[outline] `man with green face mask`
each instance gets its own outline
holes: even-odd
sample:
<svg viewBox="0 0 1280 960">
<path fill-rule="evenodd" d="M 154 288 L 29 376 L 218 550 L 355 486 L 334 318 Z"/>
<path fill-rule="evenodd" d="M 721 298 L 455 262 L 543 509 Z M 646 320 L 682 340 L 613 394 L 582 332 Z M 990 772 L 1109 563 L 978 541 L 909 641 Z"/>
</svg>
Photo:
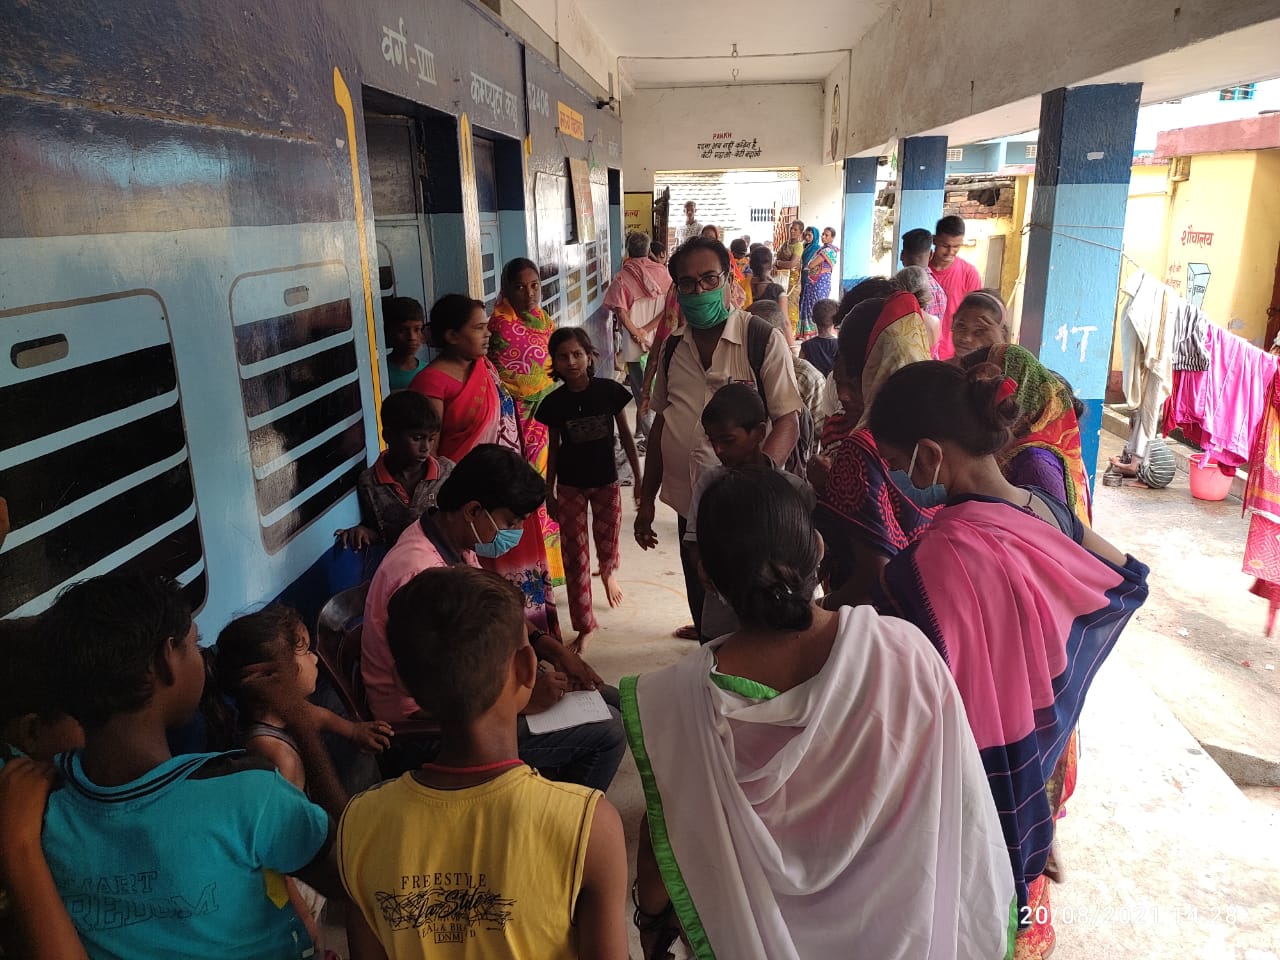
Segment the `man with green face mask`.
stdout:
<svg viewBox="0 0 1280 960">
<path fill-rule="evenodd" d="M 798 414 L 803 404 L 796 381 L 791 353 L 781 332 L 768 331 L 765 349 L 753 358 L 750 314 L 729 305 L 733 277 L 729 251 L 719 241 L 695 236 L 671 255 L 669 266 L 686 326 L 660 356 L 650 407 L 655 416 L 650 432 L 635 529 L 636 542 L 646 550 L 658 544 L 653 525 L 657 496 L 677 512 L 680 539 L 683 543 L 693 485 L 700 473 L 719 465 L 699 422 L 704 407 L 719 388 L 736 381 L 758 388 L 768 412 L 771 427 L 762 449 L 776 465 L 785 463 L 799 436 Z M 681 558 L 693 625 L 677 631 L 677 636 L 702 640 L 700 621 L 704 593 L 693 556 L 682 547 Z"/>
</svg>

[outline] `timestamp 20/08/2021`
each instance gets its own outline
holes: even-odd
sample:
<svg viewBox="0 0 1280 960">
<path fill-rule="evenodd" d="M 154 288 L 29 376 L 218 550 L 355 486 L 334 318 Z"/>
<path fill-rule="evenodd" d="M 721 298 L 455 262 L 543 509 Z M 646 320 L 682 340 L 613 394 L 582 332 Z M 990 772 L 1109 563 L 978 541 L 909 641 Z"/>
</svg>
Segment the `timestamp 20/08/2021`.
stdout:
<svg viewBox="0 0 1280 960">
<path fill-rule="evenodd" d="M 1059 906 L 1023 906 L 1019 908 L 1020 926 L 1039 925 L 1048 922 L 1055 926 L 1102 926 L 1106 925 L 1143 926 L 1166 926 L 1222 924 L 1235 927 L 1246 920 L 1245 907 L 1233 904 L 1216 905 L 1211 907 L 1183 904 L 1164 904 L 1135 902 L 1114 904 L 1066 904 Z"/>
</svg>

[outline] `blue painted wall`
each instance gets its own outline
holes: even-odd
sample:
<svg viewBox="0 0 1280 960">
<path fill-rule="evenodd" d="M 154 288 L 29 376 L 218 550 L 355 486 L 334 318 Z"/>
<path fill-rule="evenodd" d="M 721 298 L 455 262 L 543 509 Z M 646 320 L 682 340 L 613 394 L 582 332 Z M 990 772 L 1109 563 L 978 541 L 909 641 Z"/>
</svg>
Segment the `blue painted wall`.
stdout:
<svg viewBox="0 0 1280 960">
<path fill-rule="evenodd" d="M 1022 344 L 1070 381 L 1088 408 L 1082 436 L 1086 466 L 1092 478 L 1097 458 L 1102 403 L 1110 366 L 1114 313 L 1133 148 L 1141 84 L 1109 84 L 1051 91 L 1043 96 L 1024 303 L 1020 338 Z"/>
<path fill-rule="evenodd" d="M 878 158 L 847 158 L 844 162 L 844 210 L 841 243 L 842 288 L 846 289 L 855 281 L 866 275 L 871 257 Z"/>
<path fill-rule="evenodd" d="M 975 143 L 961 146 L 962 159 L 956 161 L 948 160 L 946 164 L 946 175 L 993 173 L 999 170 L 1003 160 L 1004 152 L 1003 145 L 998 143 L 986 144 Z"/>
<path fill-rule="evenodd" d="M 894 250 L 900 250 L 902 234 L 909 230 L 922 227 L 933 231 L 937 221 L 942 215 L 946 169 L 947 137 L 917 137 L 902 139 L 898 159 L 898 182 L 896 196 L 896 218 Z"/>
</svg>

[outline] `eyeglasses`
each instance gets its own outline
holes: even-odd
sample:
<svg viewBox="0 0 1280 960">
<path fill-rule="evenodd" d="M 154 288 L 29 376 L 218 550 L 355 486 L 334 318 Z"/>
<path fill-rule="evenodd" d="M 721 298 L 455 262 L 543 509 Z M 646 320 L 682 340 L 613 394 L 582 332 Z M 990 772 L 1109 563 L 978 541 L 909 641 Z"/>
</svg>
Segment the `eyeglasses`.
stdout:
<svg viewBox="0 0 1280 960">
<path fill-rule="evenodd" d="M 723 286 L 728 276 L 727 272 L 714 272 L 704 274 L 698 278 L 688 277 L 680 278 L 676 284 L 677 293 L 689 295 L 699 291 L 707 292 L 719 289 Z"/>
</svg>

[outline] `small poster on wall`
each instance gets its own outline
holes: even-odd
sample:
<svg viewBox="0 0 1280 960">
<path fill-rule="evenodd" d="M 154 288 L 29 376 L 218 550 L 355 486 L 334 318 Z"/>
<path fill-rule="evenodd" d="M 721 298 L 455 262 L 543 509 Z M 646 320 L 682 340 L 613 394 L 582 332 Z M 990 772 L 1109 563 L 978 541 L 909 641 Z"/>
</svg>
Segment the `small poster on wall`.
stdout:
<svg viewBox="0 0 1280 960">
<path fill-rule="evenodd" d="M 653 228 L 653 196 L 651 192 L 627 192 L 624 196 L 624 234 L 638 231 L 650 234 Z"/>
<path fill-rule="evenodd" d="M 571 158 L 568 161 L 572 186 L 575 218 L 579 242 L 586 243 L 592 242 L 595 236 L 595 221 L 589 170 L 586 160 Z"/>
</svg>

